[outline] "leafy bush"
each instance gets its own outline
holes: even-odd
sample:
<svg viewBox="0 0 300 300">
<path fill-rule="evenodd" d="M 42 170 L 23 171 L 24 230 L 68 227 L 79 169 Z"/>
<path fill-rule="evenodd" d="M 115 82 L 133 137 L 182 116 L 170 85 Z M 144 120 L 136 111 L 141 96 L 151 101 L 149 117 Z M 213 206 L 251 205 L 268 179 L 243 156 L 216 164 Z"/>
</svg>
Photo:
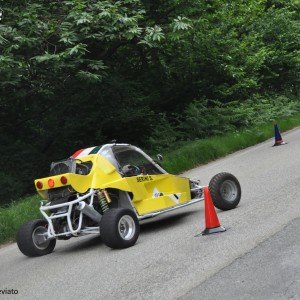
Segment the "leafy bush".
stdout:
<svg viewBox="0 0 300 300">
<path fill-rule="evenodd" d="M 146 147 L 160 149 L 180 144 L 185 141 L 202 138 L 278 117 L 296 109 L 293 101 L 286 100 L 299 97 L 299 49 L 300 41 L 299 4 L 292 0 L 287 0 L 183 1 L 122 0 L 118 1 L 21 0 L 17 1 L 2 1 L 0 9 L 3 13 L 0 24 L 0 168 L 2 173 L 0 203 L 4 204 L 20 194 L 24 195 L 33 192 L 32 179 L 46 175 L 50 162 L 67 157 L 77 149 L 105 143 L 113 139 Z M 18 186 L 18 192 L 14 190 L 13 185 Z"/>
<path fill-rule="evenodd" d="M 158 123 L 154 126 L 153 130 L 149 139 L 149 145 L 154 149 L 159 152 L 164 151 L 167 149 L 171 149 L 176 147 L 176 141 L 180 140 L 180 134 L 176 129 L 176 125 L 171 124 L 167 119 L 165 114 L 160 114 L 159 116 Z"/>
<path fill-rule="evenodd" d="M 161 151 L 167 148 L 172 149 L 174 144 L 179 145 L 184 141 L 199 139 L 203 139 L 212 136 L 221 135 L 227 132 L 233 132 L 241 128 L 263 124 L 277 120 L 280 121 L 281 118 L 290 116 L 300 111 L 300 102 L 289 98 L 285 96 L 274 96 L 274 98 L 264 98 L 261 96 L 256 96 L 252 98 L 254 99 L 241 102 L 237 101 L 233 101 L 225 104 L 218 101 L 210 101 L 206 100 L 194 101 L 190 103 L 181 116 L 177 118 L 177 125 L 171 125 L 164 115 L 161 121 L 154 129 L 153 133 L 149 139 L 149 143 L 154 150 Z"/>
</svg>

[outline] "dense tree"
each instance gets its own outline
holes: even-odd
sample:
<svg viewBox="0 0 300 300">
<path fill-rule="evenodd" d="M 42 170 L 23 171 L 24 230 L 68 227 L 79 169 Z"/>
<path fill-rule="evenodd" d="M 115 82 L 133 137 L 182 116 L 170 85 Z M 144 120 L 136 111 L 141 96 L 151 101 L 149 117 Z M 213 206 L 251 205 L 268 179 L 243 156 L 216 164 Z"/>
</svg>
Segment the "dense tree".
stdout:
<svg viewBox="0 0 300 300">
<path fill-rule="evenodd" d="M 46 175 L 50 161 L 66 157 L 79 148 L 103 143 L 115 138 L 121 141 L 135 143 L 143 147 L 159 149 L 178 141 L 203 137 L 219 133 L 221 128 L 228 130 L 251 123 L 250 116 L 259 118 L 264 107 L 270 111 L 275 104 L 293 111 L 297 105 L 289 99 L 299 97 L 299 6 L 296 1 L 288 0 L 183 1 L 137 0 L 104 1 L 88 0 L 63 0 L 59 1 L 23 0 L 19 1 L 2 1 L 0 8 L 2 15 L 0 24 L 0 204 L 33 191 L 32 182 L 33 178 Z M 198 122 L 208 112 L 211 117 L 204 122 Z M 251 107 L 258 107 L 260 114 L 256 114 Z"/>
</svg>

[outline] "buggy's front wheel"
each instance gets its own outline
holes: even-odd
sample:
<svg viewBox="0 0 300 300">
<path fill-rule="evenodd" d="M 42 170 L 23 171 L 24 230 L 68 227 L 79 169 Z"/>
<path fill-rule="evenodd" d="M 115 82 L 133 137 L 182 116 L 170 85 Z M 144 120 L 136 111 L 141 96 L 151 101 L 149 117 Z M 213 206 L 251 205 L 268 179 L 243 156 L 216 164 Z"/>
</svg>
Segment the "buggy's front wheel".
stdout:
<svg viewBox="0 0 300 300">
<path fill-rule="evenodd" d="M 140 230 L 139 222 L 135 213 L 131 209 L 117 208 L 112 208 L 105 212 L 101 219 L 100 226 L 100 234 L 103 242 L 108 246 L 112 248 L 118 249 L 125 248 L 133 246 L 136 242 L 138 238 Z"/>
<path fill-rule="evenodd" d="M 209 184 L 209 188 L 212 198 L 214 205 L 218 208 L 222 210 L 230 210 L 234 208 L 239 204 L 241 197 L 241 187 L 239 182 L 235 176 L 231 174 L 226 172 L 221 172 L 223 173 L 219 173 L 212 178 Z"/>
<path fill-rule="evenodd" d="M 52 252 L 55 247 L 56 243 L 56 239 L 47 239 L 47 227 L 48 223 L 44 220 L 34 220 L 26 223 L 21 226 L 17 233 L 16 239 L 18 247 L 23 254 L 30 257 L 40 256 L 48 254 Z"/>
</svg>

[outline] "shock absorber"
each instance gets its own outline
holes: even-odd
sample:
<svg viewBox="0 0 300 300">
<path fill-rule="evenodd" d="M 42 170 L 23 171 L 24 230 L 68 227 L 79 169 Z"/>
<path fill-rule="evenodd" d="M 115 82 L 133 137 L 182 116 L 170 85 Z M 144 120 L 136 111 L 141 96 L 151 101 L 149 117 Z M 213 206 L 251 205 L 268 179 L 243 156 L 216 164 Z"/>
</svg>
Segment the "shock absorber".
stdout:
<svg viewBox="0 0 300 300">
<path fill-rule="evenodd" d="M 101 209 L 103 213 L 109 209 L 108 202 L 106 197 L 106 193 L 108 193 L 104 190 L 100 191 L 97 192 L 99 193 L 97 193 Z"/>
</svg>

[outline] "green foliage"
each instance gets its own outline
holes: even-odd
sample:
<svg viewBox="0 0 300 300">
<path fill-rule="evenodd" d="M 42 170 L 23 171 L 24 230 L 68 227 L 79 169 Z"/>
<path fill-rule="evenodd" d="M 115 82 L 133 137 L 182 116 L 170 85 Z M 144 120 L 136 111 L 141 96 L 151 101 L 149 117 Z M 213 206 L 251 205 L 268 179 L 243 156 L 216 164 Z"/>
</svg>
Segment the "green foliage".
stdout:
<svg viewBox="0 0 300 300">
<path fill-rule="evenodd" d="M 10 241 L 14 240 L 17 231 L 21 225 L 27 221 L 35 219 L 40 219 L 41 217 L 38 207 L 39 207 L 39 199 L 38 195 L 33 197 L 29 197 L 17 202 L 13 202 L 10 206 L 6 207 L 0 208 L 0 244 Z"/>
<path fill-rule="evenodd" d="M 262 122 L 281 115 L 289 115 L 298 109 L 297 101 L 299 94 L 299 3 L 293 0 L 203 1 L 120 0 L 116 1 L 76 0 L 46 1 L 38 0 L 22 1 L 2 1 L 0 9 L 4 12 L 0 21 L 0 169 L 0 203 L 9 202 L 21 195 L 33 192 L 33 178 L 47 175 L 50 162 L 67 157 L 79 148 L 102 144 L 112 139 L 135 144 L 152 149 L 164 149 L 177 146 L 185 141 L 202 138 Z"/>
<path fill-rule="evenodd" d="M 168 121 L 165 114 L 160 114 L 159 117 L 158 123 L 154 126 L 153 130 L 149 139 L 149 143 L 153 149 L 157 150 L 159 152 L 164 151 L 167 149 L 173 148 L 175 147 L 177 143 L 176 143 L 180 138 L 180 134 L 176 131 L 176 127 Z"/>
<path fill-rule="evenodd" d="M 201 140 L 198 140 L 187 142 L 179 148 L 168 153 L 164 156 L 163 167 L 171 173 L 176 174 L 206 163 L 234 152 L 241 149 L 251 146 L 264 141 L 274 135 L 274 131 L 272 123 L 263 123 L 258 125 L 252 126 L 247 129 L 242 129 L 235 132 L 226 133 L 221 136 L 216 136 Z M 279 122 L 281 131 L 287 130 L 300 125 L 300 115 L 299 114 L 283 119 Z"/>
<path fill-rule="evenodd" d="M 227 103 L 223 103 L 219 101 L 211 101 L 206 100 L 194 101 L 189 104 L 179 119 L 176 120 L 175 124 L 171 125 L 164 115 L 155 127 L 149 139 L 149 145 L 156 151 L 161 151 L 168 148 L 173 149 L 175 145 L 181 144 L 185 141 L 189 140 L 202 139 L 212 136 L 221 135 L 228 132 L 234 132 L 240 128 L 263 124 L 296 114 L 300 111 L 300 102 L 283 96 L 274 96 L 274 98 L 264 98 L 260 96 L 253 96 L 253 99 L 242 102 L 234 101 Z"/>
</svg>

